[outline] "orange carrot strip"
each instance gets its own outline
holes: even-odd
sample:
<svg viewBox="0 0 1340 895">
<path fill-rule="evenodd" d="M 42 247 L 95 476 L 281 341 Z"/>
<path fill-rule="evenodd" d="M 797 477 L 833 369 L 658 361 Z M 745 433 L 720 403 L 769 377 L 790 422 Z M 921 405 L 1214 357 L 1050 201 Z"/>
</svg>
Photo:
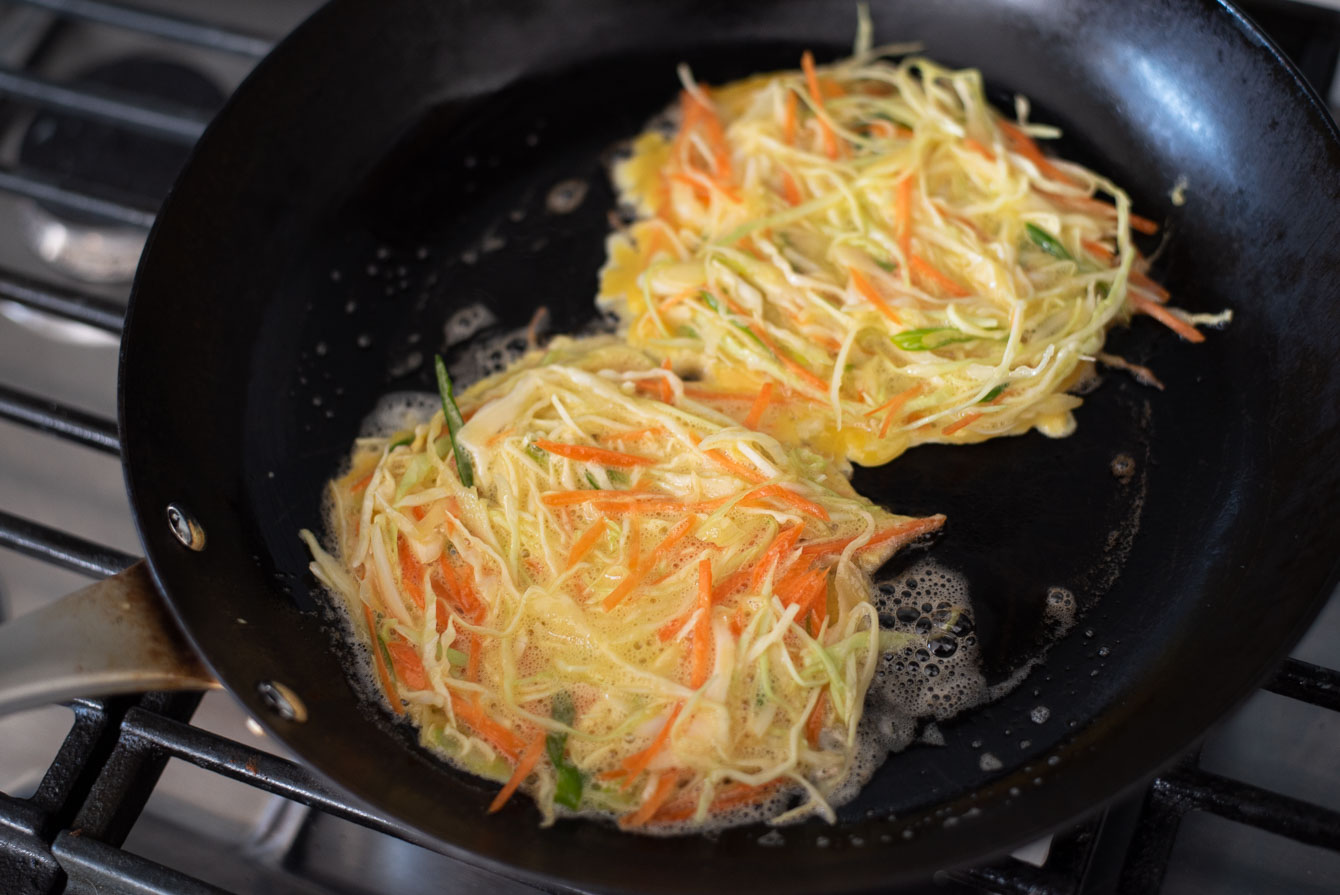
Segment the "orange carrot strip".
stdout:
<svg viewBox="0 0 1340 895">
<path fill-rule="evenodd" d="M 1069 183 L 1073 183 L 1072 179 L 1061 171 L 1045 157 L 1033 139 L 1019 127 L 1007 121 L 1001 120 L 997 124 L 1015 151 L 1032 161 L 1040 173 L 1053 180 Z"/>
<path fill-rule="evenodd" d="M 657 461 L 652 458 L 642 457 L 601 448 L 556 442 L 545 439 L 536 439 L 534 444 L 544 450 L 558 456 L 582 462 L 588 462 L 606 466 L 625 468 L 655 465 Z"/>
<path fill-rule="evenodd" d="M 402 533 L 398 540 L 398 557 L 401 573 L 401 585 L 421 611 L 425 606 L 425 597 L 422 584 L 423 576 L 423 568 L 414 555 L 407 538 Z"/>
<path fill-rule="evenodd" d="M 1081 246 L 1098 260 L 1108 264 L 1115 260 L 1115 254 L 1100 242 L 1089 240 L 1081 240 Z"/>
<path fill-rule="evenodd" d="M 469 652 L 465 671 L 466 679 L 473 682 L 479 682 L 479 667 L 482 657 L 483 640 L 479 635 L 471 634 L 470 639 Z"/>
<path fill-rule="evenodd" d="M 757 786 L 740 783 L 732 784 L 712 800 L 708 809 L 709 815 L 717 814 L 738 807 L 758 802 L 769 796 L 779 785 L 782 781 L 773 781 Z M 696 801 L 688 801 L 675 806 L 667 806 L 655 814 L 655 820 L 669 823 L 687 820 L 696 814 L 697 805 Z"/>
<path fill-rule="evenodd" d="M 782 171 L 782 177 L 783 195 L 786 200 L 792 207 L 801 204 L 803 197 L 799 185 L 791 171 L 784 168 Z"/>
<path fill-rule="evenodd" d="M 1170 294 L 1166 288 L 1156 282 L 1140 271 L 1132 269 L 1129 274 L 1129 278 L 1132 283 L 1151 292 L 1159 298 L 1160 303 L 1165 302 L 1170 298 Z M 1115 254 L 1100 243 L 1092 240 L 1081 240 L 1081 246 L 1097 259 L 1110 265 L 1115 259 Z"/>
<path fill-rule="evenodd" d="M 893 323 L 901 325 L 902 320 L 895 310 L 885 302 L 873 285 L 857 269 L 849 267 L 848 270 L 852 283 L 859 292 L 887 318 Z"/>
<path fill-rule="evenodd" d="M 635 564 L 630 573 L 602 602 L 602 607 L 607 611 L 611 610 L 644 580 L 659 560 L 665 556 L 677 543 L 685 537 L 698 521 L 696 517 L 690 517 L 681 521 L 668 533 L 666 537 L 649 555 L 645 563 L 636 560 L 636 546 L 633 550 Z M 635 536 L 638 530 L 635 524 L 633 531 Z"/>
<path fill-rule="evenodd" d="M 426 690 L 429 685 L 426 671 L 418 653 L 411 644 L 400 639 L 393 639 L 386 645 L 398 677 L 403 681 L 407 688 L 414 690 Z"/>
<path fill-rule="evenodd" d="M 668 377 L 660 377 L 659 381 L 661 402 L 669 404 L 672 403 L 674 396 Z M 671 362 L 669 358 L 664 358 L 660 368 L 668 372 L 673 370 Z"/>
<path fill-rule="evenodd" d="M 824 99 L 819 82 L 812 53 L 807 50 L 802 54 L 802 66 L 810 97 L 816 108 L 816 112 L 822 110 L 824 105 Z M 839 145 L 837 136 L 830 125 L 822 115 L 817 115 L 817 119 L 820 124 L 825 153 L 830 159 L 837 159 L 839 152 Z"/>
<path fill-rule="evenodd" d="M 650 492 L 640 492 L 604 489 L 598 490 L 586 490 L 547 492 L 541 495 L 540 500 L 546 506 L 553 508 L 565 507 L 610 500 L 625 500 L 640 497 L 656 497 Z"/>
<path fill-rule="evenodd" d="M 775 538 L 754 566 L 750 574 L 749 588 L 752 593 L 760 593 L 763 583 L 771 569 L 793 550 L 804 528 L 803 524 L 789 526 Z"/>
<path fill-rule="evenodd" d="M 1193 325 L 1179 317 L 1160 304 L 1137 293 L 1132 292 L 1127 295 L 1128 300 L 1138 312 L 1149 315 L 1171 329 L 1184 339 L 1194 343 L 1204 342 L 1205 338 Z"/>
<path fill-rule="evenodd" d="M 900 251 L 905 261 L 909 260 L 911 255 L 910 241 L 912 232 L 911 225 L 911 211 L 913 178 L 910 172 L 897 183 L 897 226 Z"/>
<path fill-rule="evenodd" d="M 943 435 L 951 435 L 969 425 L 984 415 L 980 412 L 970 412 L 961 417 L 957 420 L 949 425 L 944 427 L 942 431 Z"/>
<path fill-rule="evenodd" d="M 792 146 L 796 140 L 798 101 L 794 91 L 788 89 L 785 102 L 782 131 L 784 143 Z"/>
<path fill-rule="evenodd" d="M 917 255 L 911 255 L 909 259 L 911 270 L 915 273 L 940 285 L 943 290 L 952 296 L 964 297 L 971 294 L 960 285 L 937 269 L 926 260 Z"/>
<path fill-rule="evenodd" d="M 946 516 L 940 514 L 928 517 L 915 518 L 875 533 L 862 549 L 869 549 L 890 540 L 902 538 L 907 539 L 937 530 L 944 524 Z M 857 537 L 850 536 L 822 541 L 813 541 L 801 547 L 802 556 L 839 553 Z"/>
<path fill-rule="evenodd" d="M 546 733 L 541 730 L 526 748 L 519 761 L 512 775 L 491 803 L 487 812 L 491 814 L 502 808 L 519 786 L 530 774 L 544 750 L 546 739 Z"/>
<path fill-rule="evenodd" d="M 404 714 L 404 709 L 393 685 L 380 648 L 374 642 L 372 650 L 379 680 L 390 704 L 396 714 Z M 367 604 L 363 604 L 364 614 L 370 637 L 377 640 L 376 626 L 371 608 Z"/>
<path fill-rule="evenodd" d="M 970 137 L 966 137 L 963 142 L 965 147 L 977 153 L 993 163 L 996 159 L 994 153 L 978 141 Z"/>
<path fill-rule="evenodd" d="M 697 607 L 699 615 L 693 634 L 692 663 L 690 686 L 696 689 L 700 687 L 706 682 L 709 671 L 712 578 L 711 561 L 707 557 L 699 561 L 698 594 Z"/>
<path fill-rule="evenodd" d="M 924 384 L 918 384 L 896 394 L 886 402 L 866 413 L 865 417 L 873 417 L 887 410 L 898 410 L 909 400 L 924 389 Z"/>
<path fill-rule="evenodd" d="M 759 424 L 771 401 L 774 390 L 774 383 L 770 380 L 764 384 L 745 419 L 744 424 L 747 428 L 757 429 Z"/>
<path fill-rule="evenodd" d="M 610 779 L 622 776 L 628 777 L 622 788 L 627 789 L 647 767 L 668 741 L 671 730 L 679 716 L 683 707 L 683 702 L 676 704 L 663 726 L 648 746 L 624 759 L 619 768 L 604 772 L 598 775 L 602 779 Z"/>
<path fill-rule="evenodd" d="M 567 568 L 571 569 L 585 556 L 604 532 L 606 527 L 604 520 L 600 520 L 595 523 L 574 543 L 567 560 Z"/>
<path fill-rule="evenodd" d="M 703 453 L 714 462 L 741 478 L 753 484 L 761 484 L 767 478 L 759 472 L 731 458 L 718 450 L 708 450 Z"/>
<path fill-rule="evenodd" d="M 472 699 L 458 698 L 453 697 L 451 701 L 454 714 L 468 724 L 482 737 L 487 740 L 501 752 L 514 761 L 519 761 L 526 747 L 526 743 L 516 733 L 489 717 L 478 703 Z"/>
<path fill-rule="evenodd" d="M 1078 209 L 1083 209 L 1096 214 L 1107 214 L 1116 218 L 1117 211 L 1112 203 L 1090 196 L 1065 196 L 1042 192 L 1052 201 Z M 1159 224 L 1153 220 L 1131 212 L 1128 216 L 1129 225 L 1132 230 L 1147 235 L 1156 235 L 1160 228 Z"/>
<path fill-rule="evenodd" d="M 826 705 L 825 706 L 826 692 L 821 692 L 807 720 L 805 729 L 808 742 L 812 747 L 817 746 L 819 736 L 822 731 Z"/>
<path fill-rule="evenodd" d="M 375 473 L 375 467 L 374 470 L 352 485 L 350 488 L 350 493 L 356 493 L 366 488 L 371 481 Z"/>
<path fill-rule="evenodd" d="M 641 826 L 652 818 L 669 797 L 676 783 L 677 775 L 675 771 L 665 771 L 659 776 L 652 792 L 635 812 L 620 819 L 620 826 L 625 828 Z"/>
<path fill-rule="evenodd" d="M 1154 235 L 1158 233 L 1159 229 L 1159 224 L 1151 219 L 1129 212 L 1128 219 L 1131 229 L 1146 235 Z"/>
<path fill-rule="evenodd" d="M 823 507 L 805 498 L 799 494 L 779 484 L 773 484 L 754 489 L 742 502 L 755 500 L 760 498 L 773 497 L 788 503 L 805 514 L 823 521 L 828 521 L 830 517 Z"/>
<path fill-rule="evenodd" d="M 667 299 L 659 305 L 659 311 L 664 312 L 678 304 L 696 295 L 701 288 L 697 286 L 693 286 L 685 289 Z"/>
</svg>

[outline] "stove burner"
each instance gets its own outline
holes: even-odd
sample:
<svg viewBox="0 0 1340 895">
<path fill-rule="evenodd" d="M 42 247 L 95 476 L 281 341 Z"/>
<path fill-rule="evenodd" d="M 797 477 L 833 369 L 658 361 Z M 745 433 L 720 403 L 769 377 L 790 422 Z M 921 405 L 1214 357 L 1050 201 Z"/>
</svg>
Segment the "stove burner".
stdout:
<svg viewBox="0 0 1340 895">
<path fill-rule="evenodd" d="M 67 113 L 42 110 L 33 116 L 23 137 L 18 156 L 20 170 L 136 207 L 155 208 L 162 202 L 190 151 L 189 145 L 136 132 L 126 127 L 92 120 Z M 35 253 L 65 274 L 91 283 L 122 283 L 131 280 L 147 234 L 138 228 L 107 224 L 87 214 L 33 202 L 29 209 L 29 236 Z M 113 91 L 124 96 L 157 100 L 212 112 L 220 108 L 226 96 L 210 79 L 179 62 L 133 55 L 87 69 L 71 81 L 72 86 Z"/>
</svg>

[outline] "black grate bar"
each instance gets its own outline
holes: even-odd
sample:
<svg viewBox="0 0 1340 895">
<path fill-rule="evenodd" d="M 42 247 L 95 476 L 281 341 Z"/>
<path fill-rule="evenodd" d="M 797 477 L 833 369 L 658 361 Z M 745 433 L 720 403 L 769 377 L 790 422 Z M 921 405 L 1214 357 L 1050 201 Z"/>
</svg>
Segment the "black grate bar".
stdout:
<svg viewBox="0 0 1340 895">
<path fill-rule="evenodd" d="M 107 299 L 86 295 L 41 283 L 10 272 L 0 272 L 0 300 L 10 300 L 30 308 L 84 324 L 117 335 L 123 331 L 125 311 L 124 306 Z"/>
<path fill-rule="evenodd" d="M 57 402 L 23 393 L 0 384 L 0 419 L 8 420 L 118 457 L 120 453 L 119 431 L 115 422 Z"/>
<path fill-rule="evenodd" d="M 1263 686 L 1266 690 L 1333 711 L 1340 712 L 1340 672 L 1292 658 L 1286 659 L 1274 677 Z"/>
<path fill-rule="evenodd" d="M 127 127 L 143 133 L 190 144 L 197 140 L 212 116 L 189 108 L 143 99 L 120 96 L 105 90 L 65 85 L 26 73 L 0 68 L 0 92 L 47 107 Z"/>
<path fill-rule="evenodd" d="M 124 570 L 137 561 L 137 558 L 110 547 L 100 545 L 71 534 L 5 512 L 0 509 L 0 547 L 5 547 L 63 568 L 93 577 L 106 577 Z"/>
<path fill-rule="evenodd" d="M 122 726 L 123 734 L 137 737 L 206 770 L 224 775 L 269 792 L 411 842 L 424 842 L 418 834 L 383 817 L 360 809 L 345 797 L 330 791 L 306 770 L 292 761 L 257 750 L 176 721 L 138 709 L 130 709 Z"/>
<path fill-rule="evenodd" d="M 184 17 L 139 9 L 121 4 L 99 0 L 17 0 L 25 4 L 53 11 L 66 16 L 160 37 L 205 48 L 258 59 L 267 54 L 273 45 L 272 41 L 256 35 L 211 25 Z"/>
<path fill-rule="evenodd" d="M 153 212 L 111 200 L 100 198 L 65 188 L 55 183 L 39 178 L 20 175 L 8 170 L 0 170 L 0 190 L 66 209 L 87 214 L 108 222 L 126 225 L 147 230 L 152 226 L 155 216 Z"/>
<path fill-rule="evenodd" d="M 126 895 L 230 895 L 223 890 L 92 838 L 71 832 L 61 832 L 52 844 L 51 851 L 69 878 L 70 890 L 86 892 L 114 892 Z"/>
<path fill-rule="evenodd" d="M 1194 769 L 1175 771 L 1154 781 L 1154 789 L 1180 806 L 1182 813 L 1188 810 L 1204 810 L 1226 819 L 1290 838 L 1302 843 L 1340 851 L 1340 813 L 1320 806 L 1201 770 Z"/>
</svg>

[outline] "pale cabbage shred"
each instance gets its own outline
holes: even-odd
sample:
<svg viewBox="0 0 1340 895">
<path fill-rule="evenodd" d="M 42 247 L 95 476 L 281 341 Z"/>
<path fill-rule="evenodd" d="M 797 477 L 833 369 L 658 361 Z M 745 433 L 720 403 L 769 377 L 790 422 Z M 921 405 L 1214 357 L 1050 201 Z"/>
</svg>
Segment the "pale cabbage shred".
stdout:
<svg viewBox="0 0 1340 895">
<path fill-rule="evenodd" d="M 893 63 L 859 54 L 818 72 L 822 82 L 842 87 L 817 107 L 800 72 L 777 73 L 709 90 L 686 80 L 699 100 L 713 105 L 729 148 L 732 183 L 713 180 L 713 150 L 697 130 L 675 143 L 655 131 L 642 135 L 615 177 L 642 219 L 612 238 L 600 301 L 625 317 L 631 342 L 680 363 L 704 363 L 709 379 L 756 388 L 766 378 L 827 408 L 792 433 L 826 452 L 870 465 L 885 462 L 918 442 L 971 442 L 1036 427 L 1050 435 L 1069 435 L 1078 398 L 1064 393 L 1101 349 L 1107 327 L 1128 315 L 1128 276 L 1137 257 L 1129 236 L 1129 197 L 1110 180 L 1071 162 L 1051 160 L 1063 179 L 1054 179 L 1009 141 L 985 96 L 979 71 L 947 69 L 920 57 Z M 912 271 L 900 245 L 898 182 L 913 177 L 910 249 L 968 294 L 953 296 L 932 278 Z M 935 336 L 970 339 L 927 351 L 899 347 L 897 333 L 943 327 Z M 896 324 L 862 295 L 848 269 L 861 273 L 898 317 Z M 1029 239 L 1028 223 L 1055 238 L 1075 261 L 1053 257 Z M 809 381 L 739 324 L 755 327 L 824 385 Z M 825 154 L 819 117 L 832 127 L 846 150 L 835 160 Z M 787 95 L 794 95 L 799 112 L 793 143 L 784 141 Z M 1019 99 L 1020 129 L 1036 137 L 1056 136 L 1054 129 L 1027 125 L 1027 103 Z M 874 411 L 915 385 L 922 389 L 890 413 Z M 1103 243 L 1116 257 L 1110 265 L 1085 248 L 1085 241 Z M 801 194 L 794 208 L 786 199 L 788 174 Z M 1106 211 L 1091 197 L 1098 191 L 1113 199 Z M 719 308 L 691 289 L 710 291 Z"/>
<path fill-rule="evenodd" d="M 412 428 L 412 443 L 391 448 L 392 438 L 360 439 L 349 473 L 332 483 L 334 556 L 305 531 L 315 577 L 345 600 L 360 629 L 366 606 L 376 620 L 373 648 L 386 663 L 392 639 L 408 644 L 424 665 L 428 687 L 413 690 L 392 668 L 394 694 L 421 729 L 423 742 L 468 770 L 497 779 L 507 779 L 513 767 L 488 738 L 457 717 L 458 700 L 476 698 L 489 718 L 527 740 L 541 731 L 568 733 L 567 753 L 586 779 L 582 809 L 621 815 L 634 810 L 665 772 L 680 775 L 675 801 L 689 803 L 689 826 L 704 821 L 726 785 L 783 783 L 803 791 L 805 802 L 776 821 L 814 813 L 833 819 L 827 798 L 850 774 L 863 701 L 879 654 L 878 616 L 868 599 L 868 574 L 915 533 L 861 550 L 873 533 L 913 521 L 892 515 L 853 493 L 841 471 L 804 448 L 787 447 L 683 396 L 683 382 L 633 350 L 597 340 L 589 347 L 560 338 L 558 348 L 467 390 L 459 402 L 469 420 L 458 437 L 474 463 L 476 488 L 463 488 L 456 474 L 441 412 Z M 584 490 L 599 499 L 630 489 L 670 495 L 686 503 L 728 499 L 722 506 L 698 510 L 691 531 L 622 603 L 607 611 L 601 602 L 627 574 L 634 519 L 644 560 L 686 514 L 680 511 L 627 514 L 581 502 L 560 510 L 545 504 L 542 494 Z M 686 660 L 696 633 L 697 561 L 710 558 L 714 587 L 736 570 L 752 568 L 781 529 L 804 525 L 799 544 L 757 588 L 716 603 L 711 610 L 712 668 L 703 686 L 686 684 Z M 843 538 L 851 542 L 819 558 L 830 566 L 823 624 L 810 629 L 772 588 L 807 543 Z M 739 502 L 755 485 L 708 458 L 709 448 L 822 506 L 830 521 L 815 520 L 779 499 Z M 547 453 L 534 446 L 537 438 L 656 457 L 656 465 L 618 470 Z M 599 776 L 647 746 L 679 703 L 684 705 L 664 749 L 631 786 Z M 554 769 L 545 758 L 525 784 L 549 823 L 556 815 Z M 438 572 L 445 555 L 485 610 L 470 618 Z M 829 707 L 821 739 L 813 746 L 805 735 L 806 720 L 825 690 Z M 408 595 L 400 540 L 418 563 L 423 609 Z M 572 543 L 594 524 L 608 527 L 581 561 L 568 568 Z M 639 394 L 635 383 L 648 379 L 667 382 L 677 396 L 674 406 Z M 551 699 L 563 690 L 578 706 L 570 727 L 552 718 Z M 655 427 L 651 437 L 611 440 L 610 433 Z M 688 619 L 676 636 L 663 641 L 657 631 L 675 619 Z M 469 651 L 480 648 L 478 681 L 466 679 Z M 737 637 L 730 628 L 737 611 L 742 628 Z"/>
</svg>

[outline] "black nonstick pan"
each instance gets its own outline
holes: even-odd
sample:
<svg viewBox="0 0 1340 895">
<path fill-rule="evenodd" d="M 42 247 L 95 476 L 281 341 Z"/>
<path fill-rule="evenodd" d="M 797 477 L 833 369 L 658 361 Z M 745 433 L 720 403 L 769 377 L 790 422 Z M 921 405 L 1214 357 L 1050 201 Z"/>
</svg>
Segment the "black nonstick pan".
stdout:
<svg viewBox="0 0 1340 895">
<path fill-rule="evenodd" d="M 945 745 L 919 744 L 890 758 L 835 826 L 741 827 L 710 837 L 638 838 L 605 823 L 564 821 L 546 830 L 524 799 L 485 815 L 495 787 L 436 762 L 353 681 L 295 532 L 320 525 L 321 485 L 340 465 L 363 417 L 388 390 L 432 390 L 431 355 L 440 351 L 464 381 L 498 361 L 542 304 L 556 333 L 587 327 L 614 200 L 604 169 L 611 152 L 675 96 L 678 61 L 709 82 L 796 64 L 805 47 L 832 58 L 852 43 L 854 4 L 534 1 L 513 3 L 334 0 L 264 60 L 204 136 L 159 217 L 137 278 L 122 348 L 121 425 L 127 481 L 156 587 L 211 672 L 300 759 L 376 810 L 417 828 L 449 854 L 545 884 L 628 891 L 830 892 L 876 890 L 1001 852 L 1090 811 L 1171 761 L 1254 687 L 1297 638 L 1336 583 L 1340 473 L 1332 452 L 1340 413 L 1340 142 L 1325 109 L 1268 41 L 1227 4 L 972 1 L 870 3 L 878 41 L 919 40 L 934 59 L 979 67 L 1002 103 L 1016 91 L 1033 98 L 1036 117 L 1065 129 L 1062 151 L 1128 186 L 1140 212 L 1165 223 L 1155 271 L 1184 308 L 1234 311 L 1233 324 L 1193 347 L 1146 319 L 1111 335 L 1112 350 L 1155 369 L 1168 388 L 1160 393 L 1113 373 L 1085 402 L 1076 436 L 1056 442 L 1032 435 L 963 448 L 917 448 L 888 467 L 857 471 L 857 488 L 903 514 L 945 512 L 951 520 L 930 555 L 969 579 L 986 672 L 999 681 L 1038 660 L 1008 696 L 939 725 Z M 1055 609 L 1059 587 L 1079 605 L 1074 627 Z M 1184 205 L 1169 195 L 1183 180 Z"/>
</svg>

